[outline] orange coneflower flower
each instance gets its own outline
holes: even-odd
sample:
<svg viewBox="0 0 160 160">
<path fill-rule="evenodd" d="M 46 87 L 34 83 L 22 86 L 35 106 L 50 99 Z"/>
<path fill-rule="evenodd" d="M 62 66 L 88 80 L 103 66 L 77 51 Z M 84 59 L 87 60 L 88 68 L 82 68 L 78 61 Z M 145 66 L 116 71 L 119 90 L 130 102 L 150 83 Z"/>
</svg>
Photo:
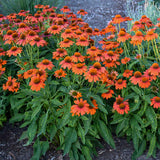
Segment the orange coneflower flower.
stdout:
<svg viewBox="0 0 160 160">
<path fill-rule="evenodd" d="M 120 90 L 124 88 L 126 88 L 127 85 L 126 80 L 118 79 L 117 81 L 116 79 L 115 88 Z"/>
<path fill-rule="evenodd" d="M 151 30 L 148 30 L 146 35 L 145 36 L 145 40 L 150 41 L 154 39 L 158 38 L 158 34 L 156 33 L 154 33 L 154 29 L 149 29 Z"/>
<path fill-rule="evenodd" d="M 125 20 L 122 16 L 118 14 L 119 15 L 116 15 L 112 20 L 113 25 L 114 24 L 118 24 L 124 22 Z"/>
<path fill-rule="evenodd" d="M 6 64 L 8 62 L 5 60 L 0 59 L 0 66 L 2 66 Z"/>
<path fill-rule="evenodd" d="M 98 109 L 98 105 L 96 101 L 96 100 L 91 97 L 91 100 L 94 106 L 93 108 L 90 104 L 88 108 L 89 109 L 88 114 L 94 115 L 95 114 L 97 109 Z"/>
<path fill-rule="evenodd" d="M 135 85 L 139 83 L 141 81 L 142 73 L 138 71 L 137 71 L 133 74 L 135 75 L 130 78 L 131 83 L 135 84 Z"/>
<path fill-rule="evenodd" d="M 66 56 L 67 55 L 67 51 L 66 50 L 62 48 L 58 48 L 58 50 L 57 48 L 55 52 L 53 52 L 53 57 L 51 58 L 58 60 L 62 57 Z"/>
<path fill-rule="evenodd" d="M 135 21 L 132 27 L 131 31 L 139 31 L 137 30 L 144 28 L 141 26 L 143 26 L 139 21 Z"/>
<path fill-rule="evenodd" d="M 5 36 L 4 34 L 4 40 L 11 40 L 12 38 L 12 33 L 14 33 L 14 31 L 10 30 L 8 30 L 6 34 Z"/>
<path fill-rule="evenodd" d="M 6 52 L 6 51 L 3 50 L 3 48 L 0 48 L 0 56 L 5 56 Z"/>
<path fill-rule="evenodd" d="M 62 71 L 62 67 L 60 70 L 56 70 L 54 76 L 58 78 L 61 78 L 66 76 L 67 75 L 65 71 L 63 69 Z"/>
<path fill-rule="evenodd" d="M 99 62 L 96 62 L 93 64 L 94 65 L 89 68 L 93 68 L 97 69 L 98 73 L 100 74 L 105 72 L 106 70 L 104 66 L 103 68 Z"/>
<path fill-rule="evenodd" d="M 61 35 L 62 38 L 67 39 L 65 38 L 70 38 L 74 37 L 74 34 L 72 30 L 70 29 L 66 29 Z"/>
<path fill-rule="evenodd" d="M 146 22 L 150 21 L 150 17 L 149 19 L 146 15 L 143 15 L 139 21 L 143 23 L 147 23 Z"/>
<path fill-rule="evenodd" d="M 20 23 L 19 26 L 20 27 L 16 30 L 20 33 L 26 32 L 30 29 L 29 28 L 25 23 Z"/>
<path fill-rule="evenodd" d="M 72 46 L 74 42 L 68 39 L 64 39 L 64 40 L 59 43 L 59 44 L 61 48 L 64 47 L 66 48 L 71 46 L 71 44 Z"/>
<path fill-rule="evenodd" d="M 110 32 L 115 33 L 116 31 L 116 27 L 111 24 L 109 24 L 105 29 L 105 33 L 109 33 Z"/>
<path fill-rule="evenodd" d="M 114 60 L 107 59 L 102 63 L 106 66 L 105 67 L 111 68 L 109 67 L 116 67 L 116 62 Z"/>
<path fill-rule="evenodd" d="M 95 68 L 90 68 L 88 72 L 85 73 L 85 79 L 89 81 L 90 82 L 94 82 L 99 81 L 100 77 L 100 74 L 99 74 L 97 69 Z"/>
<path fill-rule="evenodd" d="M 131 38 L 131 35 L 126 32 L 121 30 L 118 35 L 117 41 L 120 42 L 124 42 L 130 38 Z"/>
<path fill-rule="evenodd" d="M 125 59 L 121 59 L 121 63 L 124 64 L 128 63 L 131 59 L 128 57 L 123 58 Z"/>
<path fill-rule="evenodd" d="M 70 90 L 69 94 L 74 98 L 78 99 L 78 98 L 82 97 L 82 94 L 79 92 L 75 90 Z"/>
<path fill-rule="evenodd" d="M 52 69 L 54 66 L 51 61 L 47 60 L 49 59 L 45 59 L 43 60 L 37 64 L 37 68 L 38 68 L 42 70 L 49 69 L 47 70 L 52 70 Z"/>
<path fill-rule="evenodd" d="M 101 94 L 101 97 L 107 99 L 111 98 L 114 93 L 115 92 L 111 89 L 109 89 L 108 92 L 104 93 Z"/>
<path fill-rule="evenodd" d="M 107 59 L 117 61 L 119 59 L 119 55 L 114 52 L 111 50 L 109 50 L 109 52 L 108 50 L 104 56 L 106 60 Z"/>
<path fill-rule="evenodd" d="M 37 76 L 35 76 L 31 77 L 31 82 L 30 80 L 29 86 L 31 86 L 31 90 L 35 91 L 39 91 L 40 89 L 45 87 L 45 83 L 44 82 L 40 77 L 38 74 Z"/>
<path fill-rule="evenodd" d="M 22 52 L 22 48 L 20 47 L 13 46 L 10 50 L 7 51 L 7 55 L 10 57 L 12 55 L 16 56 Z"/>
<path fill-rule="evenodd" d="M 39 47 L 42 46 L 42 47 L 48 44 L 47 43 L 43 38 L 42 38 L 38 36 L 37 35 L 34 39 L 29 42 L 29 43 L 31 46 L 36 45 Z"/>
<path fill-rule="evenodd" d="M 150 80 L 153 81 L 151 80 L 156 80 L 158 78 L 156 76 L 151 74 L 151 70 L 150 72 L 148 68 L 144 73 L 144 76 L 149 77 Z"/>
<path fill-rule="evenodd" d="M 3 68 L 1 65 L 0 68 L 0 77 L 1 77 L 3 73 L 4 75 L 6 68 Z"/>
<path fill-rule="evenodd" d="M 81 37 L 77 40 L 76 45 L 81 46 L 88 46 L 89 44 L 89 42 L 86 37 Z"/>
<path fill-rule="evenodd" d="M 71 69 L 73 65 L 72 58 L 70 56 L 66 56 L 68 57 L 65 57 L 63 61 L 60 62 L 60 66 L 61 64 L 62 68 L 66 69 L 64 68 L 68 68 L 70 70 Z"/>
<path fill-rule="evenodd" d="M 144 37 L 141 31 L 137 31 L 135 35 L 131 38 L 131 42 L 129 42 L 135 46 L 136 45 L 141 45 L 141 44 L 144 39 Z"/>
<path fill-rule="evenodd" d="M 123 53 L 123 49 L 121 48 L 117 48 L 116 51 L 117 54 L 122 54 Z"/>
<path fill-rule="evenodd" d="M 16 80 L 14 77 L 12 80 L 12 77 L 8 77 L 8 79 L 6 83 L 7 84 L 3 84 L 3 90 L 8 90 L 12 92 L 17 92 L 19 90 L 20 84 L 21 83 L 16 82 Z"/>
<path fill-rule="evenodd" d="M 71 110 L 72 116 L 76 115 L 81 116 L 79 115 L 83 115 L 89 112 L 89 108 L 88 110 L 89 105 L 86 100 L 80 99 L 79 101 L 78 99 L 74 101 L 75 105 L 72 105 Z"/>
<path fill-rule="evenodd" d="M 160 97 L 156 96 L 152 98 L 151 101 L 151 106 L 153 106 L 153 108 L 160 108 Z"/>
<path fill-rule="evenodd" d="M 24 46 L 29 43 L 28 42 L 28 41 L 26 37 L 26 36 L 27 35 L 22 33 L 19 38 L 17 42 L 17 44 Z"/>
<path fill-rule="evenodd" d="M 67 7 L 69 6 L 64 6 L 64 7 L 60 9 L 63 13 L 70 12 L 71 10 Z"/>
<path fill-rule="evenodd" d="M 62 28 L 61 27 L 57 25 L 52 25 L 54 26 L 49 27 L 47 31 L 52 34 L 59 34 L 61 32 Z"/>
<path fill-rule="evenodd" d="M 26 39 L 30 41 L 31 40 L 33 40 L 36 36 L 37 38 L 37 33 L 35 32 L 36 31 L 30 30 L 27 35 L 26 38 Z"/>
<path fill-rule="evenodd" d="M 104 56 L 106 52 L 105 50 L 99 50 L 98 54 L 97 52 L 94 58 L 96 60 L 94 61 L 102 62 L 106 59 L 105 58 Z"/>
<path fill-rule="evenodd" d="M 94 27 L 93 34 L 95 36 L 99 36 L 100 34 L 100 33 L 99 29 L 95 28 Z"/>
<path fill-rule="evenodd" d="M 100 52 L 100 50 L 94 46 L 90 47 L 92 48 L 88 48 L 86 53 L 93 57 Z"/>
<path fill-rule="evenodd" d="M 128 69 L 124 71 L 123 76 L 123 77 L 130 78 L 128 77 L 132 76 L 133 72 L 133 70 L 128 70 Z"/>
<path fill-rule="evenodd" d="M 135 58 L 137 59 L 141 59 L 141 54 L 137 54 Z"/>
<path fill-rule="evenodd" d="M 151 84 L 149 78 L 149 77 L 142 76 L 141 79 L 138 84 L 139 84 L 139 87 L 144 88 L 148 88 Z"/>
<path fill-rule="evenodd" d="M 89 14 L 83 9 L 81 9 L 76 13 L 82 15 L 83 16 L 87 14 Z"/>
<path fill-rule="evenodd" d="M 73 62 L 79 62 L 77 61 L 84 62 L 85 61 L 85 57 L 80 54 L 82 53 L 77 52 L 76 51 L 72 57 L 71 55 L 72 59 Z"/>
<path fill-rule="evenodd" d="M 81 75 L 87 71 L 87 65 L 86 67 L 85 63 L 76 63 L 78 64 L 74 64 L 72 68 L 72 71 L 76 74 L 77 74 Z"/>
<path fill-rule="evenodd" d="M 153 63 L 151 67 L 148 69 L 151 73 L 151 75 L 158 76 L 160 72 L 160 68 L 158 63 Z"/>
<path fill-rule="evenodd" d="M 25 79 L 31 78 L 34 74 L 35 76 L 35 73 L 36 69 L 31 69 L 29 70 L 23 73 L 25 74 L 22 76 L 24 76 L 24 80 Z"/>
<path fill-rule="evenodd" d="M 7 19 L 3 14 L 0 14 L 0 21 L 3 21 Z"/>
<path fill-rule="evenodd" d="M 128 100 L 124 101 L 124 97 L 123 99 L 119 94 L 117 98 L 116 99 L 116 100 L 113 105 L 113 109 L 115 110 L 120 114 L 128 113 L 129 109 L 130 111 Z"/>
<path fill-rule="evenodd" d="M 47 78 L 47 74 L 45 70 L 43 70 L 37 69 L 39 70 L 35 69 L 35 74 L 33 75 L 38 76 L 39 76 L 41 80 L 42 79 L 44 82 Z"/>
</svg>

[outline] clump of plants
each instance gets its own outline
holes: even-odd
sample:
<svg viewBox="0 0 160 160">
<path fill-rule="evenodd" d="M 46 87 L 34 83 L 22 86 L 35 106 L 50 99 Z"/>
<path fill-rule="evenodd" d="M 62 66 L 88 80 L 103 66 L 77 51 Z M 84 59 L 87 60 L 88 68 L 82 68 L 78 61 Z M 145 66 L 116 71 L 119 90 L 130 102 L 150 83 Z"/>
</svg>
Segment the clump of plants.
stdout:
<svg viewBox="0 0 160 160">
<path fill-rule="evenodd" d="M 64 155 L 69 154 L 70 159 L 77 160 L 92 159 L 96 152 L 96 147 L 101 146 L 100 139 L 102 138 L 115 149 L 114 141 L 111 134 L 115 132 L 119 136 L 124 136 L 133 141 L 135 151 L 132 156 L 133 160 L 140 156 L 148 148 L 148 156 L 152 156 L 156 157 L 156 149 L 160 147 L 160 143 L 158 137 L 160 133 L 159 126 L 159 122 L 160 94 L 159 90 L 160 84 L 160 68 L 159 37 L 160 23 L 155 24 L 144 14 L 138 22 L 128 17 L 123 17 L 116 15 L 108 25 L 104 29 L 100 30 L 96 28 L 93 29 L 81 18 L 88 13 L 82 9 L 75 14 L 66 6 L 61 9 L 61 13 L 56 13 L 56 8 L 42 5 L 35 5 L 36 13 L 33 15 L 26 11 L 21 11 L 17 14 L 14 13 L 7 16 L 0 15 L 0 19 L 1 23 L 0 28 L 1 43 L 0 54 L 0 91 L 3 95 L 0 100 L 2 113 L 2 117 L 6 117 L 9 109 L 10 122 L 21 122 L 21 127 L 27 127 L 27 129 L 22 135 L 20 139 L 28 139 L 26 145 L 33 143 L 34 153 L 32 159 L 38 159 L 45 154 L 52 142 L 57 148 L 63 150 Z M 93 38 L 101 35 L 106 36 L 99 42 L 101 48 L 96 47 Z M 132 29 L 128 31 L 120 26 L 124 22 L 132 23 Z M 4 119 L 1 117 L 0 122 L 2 123 Z"/>
</svg>

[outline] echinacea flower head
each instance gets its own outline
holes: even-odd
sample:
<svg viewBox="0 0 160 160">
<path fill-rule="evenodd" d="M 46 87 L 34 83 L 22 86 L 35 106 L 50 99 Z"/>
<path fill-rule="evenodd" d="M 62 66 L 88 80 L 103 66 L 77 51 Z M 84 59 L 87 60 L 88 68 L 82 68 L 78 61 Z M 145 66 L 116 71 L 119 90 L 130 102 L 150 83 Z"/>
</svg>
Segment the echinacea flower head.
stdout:
<svg viewBox="0 0 160 160">
<path fill-rule="evenodd" d="M 131 39 L 130 43 L 134 45 L 134 46 L 137 45 L 141 45 L 142 41 L 144 40 L 144 36 L 141 31 L 137 31 L 136 33 Z"/>
<path fill-rule="evenodd" d="M 23 74 L 24 78 L 25 79 L 31 78 L 34 74 L 35 76 L 35 73 L 36 69 L 29 69 L 31 70 L 26 70 L 28 71 L 24 72 L 24 76 Z"/>
<path fill-rule="evenodd" d="M 88 46 L 89 44 L 89 42 L 86 37 L 81 37 L 77 40 L 76 45 L 81 46 Z"/>
<path fill-rule="evenodd" d="M 82 75 L 83 74 L 87 71 L 87 65 L 86 67 L 85 63 L 76 63 L 78 64 L 74 64 L 72 68 L 72 71 L 76 74 Z"/>
<path fill-rule="evenodd" d="M 151 101 L 151 106 L 153 106 L 153 108 L 160 108 L 160 97 L 156 96 L 152 98 Z"/>
<path fill-rule="evenodd" d="M 151 67 L 150 66 L 149 70 L 151 73 L 151 75 L 158 76 L 160 72 L 160 67 L 158 63 L 153 63 Z"/>
<path fill-rule="evenodd" d="M 52 70 L 52 69 L 54 66 L 50 60 L 46 59 L 43 60 L 37 64 L 37 68 L 39 68 L 41 70 L 46 70 L 44 69 Z"/>
<path fill-rule="evenodd" d="M 112 23 L 115 24 L 119 24 L 125 21 L 125 20 L 122 16 L 118 14 L 119 15 L 117 15 L 112 19 Z"/>
<path fill-rule="evenodd" d="M 111 98 L 114 93 L 115 92 L 111 89 L 109 89 L 106 93 L 102 93 L 101 96 L 104 100 L 104 98 L 107 99 Z"/>
<path fill-rule="evenodd" d="M 142 76 L 141 79 L 138 84 L 139 84 L 139 87 L 144 88 L 148 88 L 151 84 L 149 78 L 149 77 Z"/>
<path fill-rule="evenodd" d="M 131 38 L 131 35 L 124 31 L 120 31 L 118 35 L 117 41 L 120 42 L 124 42 L 130 38 Z"/>
<path fill-rule="evenodd" d="M 51 58 L 58 60 L 63 57 L 67 55 L 67 51 L 66 50 L 62 48 L 58 48 L 58 50 L 57 48 L 55 52 L 53 52 L 53 57 Z"/>
<path fill-rule="evenodd" d="M 62 28 L 61 27 L 57 25 L 52 25 L 54 26 L 49 27 L 47 31 L 50 33 L 56 35 L 54 34 L 59 34 L 61 32 Z"/>
<path fill-rule="evenodd" d="M 80 54 L 82 53 L 77 52 L 76 51 L 72 57 L 72 61 L 75 62 L 79 62 L 77 61 L 81 62 L 84 62 L 85 61 L 85 57 L 82 55 Z"/>
<path fill-rule="evenodd" d="M 119 114 L 123 114 L 126 113 L 127 114 L 130 109 L 129 106 L 128 100 L 124 101 L 124 97 L 123 99 L 119 94 L 117 98 L 116 96 L 116 100 L 113 105 L 113 109 L 117 111 Z"/>
<path fill-rule="evenodd" d="M 76 13 L 82 15 L 83 16 L 87 14 L 89 14 L 83 9 L 81 9 Z"/>
<path fill-rule="evenodd" d="M 151 30 L 148 30 L 146 36 L 145 34 L 145 39 L 146 41 L 150 41 L 154 39 L 158 38 L 158 34 L 153 32 L 155 31 L 153 29 L 149 29 Z"/>
<path fill-rule="evenodd" d="M 70 70 L 71 69 L 73 65 L 72 58 L 70 56 L 66 56 L 63 61 L 60 62 L 61 67 L 65 69 L 68 68 Z"/>
<path fill-rule="evenodd" d="M 71 44 L 72 46 L 74 42 L 66 38 L 67 39 L 65 39 L 59 43 L 59 44 L 61 48 L 65 47 L 66 48 L 71 46 Z"/>
<path fill-rule="evenodd" d="M 118 79 L 117 81 L 116 79 L 115 88 L 120 90 L 124 88 L 126 88 L 127 85 L 126 80 Z"/>
<path fill-rule="evenodd" d="M 135 75 L 130 78 L 131 83 L 135 84 L 135 85 L 139 83 L 141 81 L 142 73 L 139 71 L 137 71 L 133 74 Z"/>
<path fill-rule="evenodd" d="M 18 83 L 14 77 L 12 80 L 12 77 L 8 77 L 8 79 L 6 83 L 7 84 L 3 84 L 3 90 L 8 90 L 12 92 L 17 92 L 19 89 L 20 85 L 19 81 Z"/>
<path fill-rule="evenodd" d="M 32 40 L 28 43 L 32 46 L 36 45 L 36 46 L 40 47 L 41 46 L 42 47 L 47 45 L 47 42 L 42 38 L 38 36 L 37 36 L 32 39 L 34 40 Z"/>
<path fill-rule="evenodd" d="M 10 57 L 12 56 L 10 55 L 16 56 L 22 52 L 22 48 L 20 47 L 13 46 L 10 50 L 7 51 L 7 55 Z"/>
<path fill-rule="evenodd" d="M 80 100 L 78 99 L 73 102 L 76 104 L 72 105 L 71 110 L 72 116 L 76 115 L 81 116 L 79 115 L 83 115 L 89 112 L 89 107 L 88 109 L 89 105 L 86 100 L 84 100 L 81 98 Z"/>
<path fill-rule="evenodd" d="M 79 92 L 75 90 L 70 90 L 69 94 L 74 98 L 78 99 L 78 98 L 82 97 L 82 94 Z"/>
<path fill-rule="evenodd" d="M 68 6 L 64 6 L 64 7 L 60 9 L 63 13 L 70 12 L 71 11 Z"/>
<path fill-rule="evenodd" d="M 61 69 L 55 71 L 54 76 L 58 78 L 61 78 L 66 76 L 67 75 L 65 71 L 61 68 Z"/>
<path fill-rule="evenodd" d="M 31 86 L 31 90 L 36 91 L 40 91 L 42 87 L 43 89 L 45 87 L 45 83 L 44 82 L 40 77 L 38 74 L 37 76 L 35 76 L 31 77 L 31 82 L 30 80 L 29 86 Z"/>
<path fill-rule="evenodd" d="M 128 77 L 132 76 L 133 72 L 133 70 L 128 70 L 128 69 L 124 71 L 123 76 L 123 77 L 130 78 Z"/>
<path fill-rule="evenodd" d="M 97 69 L 95 68 L 90 68 L 88 72 L 85 73 L 85 79 L 89 81 L 90 82 L 94 82 L 99 81 L 100 77 L 100 74 L 99 74 Z"/>
</svg>

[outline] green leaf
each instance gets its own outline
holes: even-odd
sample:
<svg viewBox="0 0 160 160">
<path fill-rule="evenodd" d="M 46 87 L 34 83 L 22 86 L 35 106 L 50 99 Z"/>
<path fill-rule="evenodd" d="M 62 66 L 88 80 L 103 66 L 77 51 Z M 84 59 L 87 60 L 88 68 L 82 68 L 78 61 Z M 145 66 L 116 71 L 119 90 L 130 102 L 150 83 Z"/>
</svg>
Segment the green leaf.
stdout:
<svg viewBox="0 0 160 160">
<path fill-rule="evenodd" d="M 98 129 L 100 134 L 108 144 L 114 148 L 115 148 L 115 144 L 110 131 L 104 122 L 100 120 L 98 120 L 97 127 Z"/>
<path fill-rule="evenodd" d="M 17 113 L 11 118 L 10 118 L 9 122 L 12 123 L 22 121 L 24 118 L 24 114 Z"/>
<path fill-rule="evenodd" d="M 92 158 L 90 154 L 89 148 L 87 146 L 83 146 L 82 148 L 82 152 L 85 157 L 86 160 L 92 160 Z"/>
<path fill-rule="evenodd" d="M 121 120 L 121 123 L 118 124 L 116 129 L 116 133 L 117 135 L 126 127 L 128 123 L 128 119 L 125 118 L 122 122 Z"/>
<path fill-rule="evenodd" d="M 41 119 L 42 125 L 41 123 L 39 134 L 36 136 L 42 135 L 40 134 L 44 134 L 45 136 L 47 122 L 48 116 L 49 109 L 48 111 L 47 109 L 47 113 L 43 115 L 42 115 Z"/>
<path fill-rule="evenodd" d="M 156 136 L 154 135 L 151 137 L 149 149 L 147 156 L 151 156 L 153 153 L 156 146 Z"/>
<path fill-rule="evenodd" d="M 141 91 L 138 87 L 134 86 L 131 86 L 131 89 L 136 93 L 139 95 L 141 95 Z"/>
<path fill-rule="evenodd" d="M 52 140 L 56 134 L 57 133 L 57 129 L 55 125 L 53 124 L 50 129 L 49 134 L 50 132 L 49 136 L 50 134 L 50 141 L 52 141 Z"/>
<path fill-rule="evenodd" d="M 36 121 L 33 121 L 30 126 L 29 126 L 27 131 L 28 135 L 28 142 L 23 146 L 26 146 L 30 144 L 31 144 L 31 143 L 33 140 L 36 134 L 37 128 L 37 126 Z"/>
<path fill-rule="evenodd" d="M 78 135 L 81 139 L 82 143 L 85 144 L 85 132 L 80 123 L 78 125 Z"/>
<path fill-rule="evenodd" d="M 134 148 L 136 151 L 137 152 L 138 152 L 139 142 L 139 138 L 136 133 L 136 131 L 132 129 L 132 136 Z"/>
<path fill-rule="evenodd" d="M 156 131 L 157 127 L 157 117 L 153 108 L 149 106 L 147 107 L 149 108 L 147 108 L 145 113 L 147 118 L 151 124 L 152 130 L 153 132 Z"/>
<path fill-rule="evenodd" d="M 49 148 L 49 142 L 47 141 L 41 141 L 41 151 L 42 155 L 45 155 L 47 151 Z"/>
<path fill-rule="evenodd" d="M 77 134 L 75 129 L 73 128 L 68 128 L 68 131 L 65 136 L 64 145 L 64 154 L 62 155 L 66 155 L 68 152 L 69 154 L 69 152 L 71 148 L 72 143 L 76 142 L 77 138 Z"/>
<path fill-rule="evenodd" d="M 34 108 L 33 112 L 31 116 L 31 121 L 34 119 L 41 109 L 42 105 L 43 104 L 39 105 L 35 108 Z"/>
</svg>

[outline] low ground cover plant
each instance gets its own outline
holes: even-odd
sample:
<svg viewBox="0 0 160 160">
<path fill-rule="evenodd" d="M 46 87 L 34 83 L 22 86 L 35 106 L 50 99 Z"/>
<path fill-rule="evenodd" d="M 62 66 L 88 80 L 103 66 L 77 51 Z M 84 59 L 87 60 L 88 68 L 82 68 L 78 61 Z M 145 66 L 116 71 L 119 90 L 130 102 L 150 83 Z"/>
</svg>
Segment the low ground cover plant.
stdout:
<svg viewBox="0 0 160 160">
<path fill-rule="evenodd" d="M 14 13 L 7 16 L 0 15 L 0 19 L 1 23 L 0 28 L 0 91 L 2 96 L 0 98 L 0 126 L 8 115 L 11 123 L 21 122 L 21 127 L 27 127 L 27 129 L 22 135 L 20 139 L 28 139 L 26 146 L 33 143 L 34 153 L 32 159 L 38 159 L 45 154 L 52 142 L 57 148 L 63 150 L 64 155 L 68 154 L 71 160 L 81 160 L 85 159 L 90 160 L 96 152 L 96 147 L 101 146 L 100 139 L 102 138 L 115 149 L 114 141 L 111 133 L 115 133 L 119 136 L 124 136 L 133 141 L 135 151 L 132 156 L 133 160 L 140 156 L 148 148 L 148 156 L 152 156 L 156 157 L 156 149 L 160 147 L 160 142 L 158 138 L 160 134 L 159 123 L 160 125 L 160 115 L 159 111 L 160 103 L 160 95 L 159 91 L 160 85 L 160 55 L 159 51 L 160 47 L 159 42 L 160 18 L 157 19 L 157 23 L 153 24 L 147 16 L 143 15 L 139 21 L 134 21 L 128 17 L 123 17 L 116 15 L 108 25 L 104 29 L 100 30 L 96 28 L 93 29 L 81 18 L 88 13 L 82 9 L 75 14 L 66 6 L 61 9 L 61 13 L 56 13 L 56 7 L 52 7 L 41 5 L 35 5 L 37 12 L 33 15 L 26 11 L 21 10 L 18 14 Z M 95 47 L 95 40 L 97 36 L 105 36 L 100 42 L 101 48 Z M 120 24 L 128 22 L 132 24 L 131 30 L 123 29 Z"/>
</svg>

